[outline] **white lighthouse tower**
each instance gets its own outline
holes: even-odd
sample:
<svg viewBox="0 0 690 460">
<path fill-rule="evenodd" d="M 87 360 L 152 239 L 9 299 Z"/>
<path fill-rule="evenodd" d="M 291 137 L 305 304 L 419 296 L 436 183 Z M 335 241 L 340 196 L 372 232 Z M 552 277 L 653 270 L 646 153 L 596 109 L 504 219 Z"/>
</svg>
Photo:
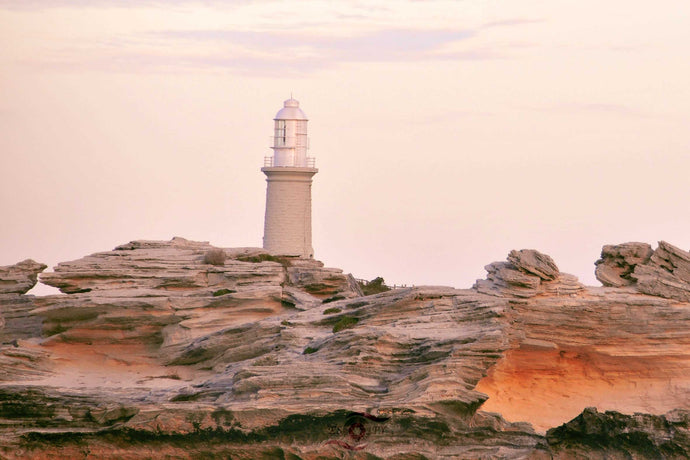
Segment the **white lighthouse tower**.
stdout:
<svg viewBox="0 0 690 460">
<path fill-rule="evenodd" d="M 311 191 L 312 177 L 318 172 L 313 157 L 308 157 L 307 117 L 300 108 L 297 100 L 290 98 L 284 102 L 284 106 L 274 117 L 273 155 L 265 158 L 264 166 L 261 170 L 267 177 L 267 189 L 263 247 L 272 254 L 312 258 L 314 254 L 311 238 Z"/>
</svg>

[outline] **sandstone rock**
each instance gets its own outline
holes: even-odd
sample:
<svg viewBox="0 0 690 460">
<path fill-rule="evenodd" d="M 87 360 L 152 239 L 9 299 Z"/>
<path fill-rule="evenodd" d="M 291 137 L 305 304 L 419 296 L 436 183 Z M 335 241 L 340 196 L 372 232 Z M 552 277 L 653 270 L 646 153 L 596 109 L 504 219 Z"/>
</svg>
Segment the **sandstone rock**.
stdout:
<svg viewBox="0 0 690 460">
<path fill-rule="evenodd" d="M 336 300 L 340 298 L 350 298 L 359 297 L 363 295 L 356 281 L 352 275 L 347 275 L 343 274 L 342 270 L 333 268 L 322 268 L 324 265 L 317 261 L 307 260 L 296 260 L 287 270 L 290 284 L 320 299 L 329 299 Z"/>
<path fill-rule="evenodd" d="M 24 341 L 16 340 L 11 344 L 0 346 L 0 382 L 23 382 L 45 376 L 49 373 L 51 368 L 53 367 L 50 361 L 50 353 L 41 349 L 34 344 L 25 343 Z"/>
<path fill-rule="evenodd" d="M 254 264 L 230 259 L 222 266 L 209 265 L 203 262 L 205 253 L 213 247 L 207 243 L 191 242 L 177 237 L 170 242 L 148 241 L 137 241 L 122 245 L 109 252 L 97 253 L 76 261 L 59 263 L 52 273 L 41 274 L 41 281 L 45 284 L 59 288 L 62 292 L 70 294 L 98 290 L 110 293 L 128 289 L 135 289 L 145 295 L 144 290 L 157 290 L 160 296 L 164 293 L 181 294 L 201 288 L 241 290 L 245 286 L 279 285 L 285 278 L 282 267 L 276 262 L 258 263 Z"/>
<path fill-rule="evenodd" d="M 601 413 L 594 408 L 587 408 L 578 416 L 566 424 L 548 431 L 547 436 L 548 443 L 556 452 L 555 459 L 586 458 L 590 459 L 629 458 L 644 458 L 683 459 L 690 458 L 690 446 L 688 442 L 690 411 L 676 411 L 672 414 L 662 415 L 637 414 L 627 415 L 612 411 Z"/>
<path fill-rule="evenodd" d="M 351 276 L 316 261 L 275 257 L 258 248 L 223 249 L 227 258 L 221 266 L 202 261 L 211 244 L 175 238 L 171 241 L 136 241 L 65 264 L 40 278 L 70 294 L 34 298 L 12 293 L 16 317 L 7 316 L 0 356 L 0 438 L 0 458 L 84 458 L 186 458 L 191 457 L 286 458 L 567 458 L 566 452 L 593 459 L 602 452 L 566 437 L 545 437 L 535 432 L 530 423 L 541 432 L 576 417 L 588 405 L 603 410 L 662 412 L 687 406 L 690 394 L 690 303 L 641 293 L 634 288 L 584 288 L 574 276 L 559 272 L 551 258 L 532 250 L 512 251 L 508 261 L 487 265 L 487 280 L 479 280 L 474 289 L 422 286 L 363 296 Z M 637 455 L 620 435 L 628 427 L 638 439 L 651 439 L 652 452 L 685 452 L 688 415 L 677 410 L 664 419 L 676 429 L 649 435 L 657 426 L 656 419 L 612 417 L 616 429 L 604 432 L 589 428 L 581 432 L 606 445 L 609 458 Z M 664 245 L 657 257 L 635 267 L 651 267 L 675 277 L 685 269 L 683 254 Z M 672 440 L 672 451 L 663 451 L 662 436 Z M 28 340 L 14 340 L 8 332 L 25 334 Z"/>
<path fill-rule="evenodd" d="M 36 262 L 31 259 L 27 259 L 14 265 L 6 266 L 0 266 L 0 294 L 24 294 L 30 290 L 37 282 L 38 273 L 44 270 L 48 266 Z"/>
<path fill-rule="evenodd" d="M 518 251 L 512 250 L 508 257 L 508 262 L 495 262 L 486 266 L 487 274 L 487 280 L 478 280 L 473 288 L 481 293 L 503 297 L 512 297 L 529 298 L 541 294 L 570 295 L 578 292 L 584 288 L 574 275 L 560 273 L 556 265 L 550 257 L 535 250 L 526 249 Z"/>
<path fill-rule="evenodd" d="M 638 265 L 632 275 L 637 281 L 635 288 L 641 292 L 666 298 L 679 300 L 685 302 L 690 302 L 690 285 L 667 271 L 661 267 L 650 265 Z"/>
<path fill-rule="evenodd" d="M 322 300 L 308 293 L 303 291 L 296 287 L 290 286 L 285 286 L 282 291 L 282 300 L 283 302 L 293 306 L 298 309 L 303 310 L 307 310 L 315 307 L 321 304 Z"/>
<path fill-rule="evenodd" d="M 595 272 L 598 280 L 606 286 L 620 287 L 632 284 L 638 291 L 648 294 L 686 302 L 690 300 L 690 253 L 661 240 L 657 249 L 653 251 L 647 243 L 626 243 L 614 246 L 608 245 L 603 247 L 601 259 L 596 262 L 597 267 Z"/>
<path fill-rule="evenodd" d="M 478 280 L 476 286 L 478 292 L 493 295 L 497 295 L 501 296 L 505 295 L 530 298 L 539 292 L 540 282 L 540 278 L 535 275 L 525 273 L 519 270 L 512 264 L 505 262 L 495 262 L 486 266 L 487 274 L 487 280 Z"/>
<path fill-rule="evenodd" d="M 46 265 L 28 259 L 14 265 L 0 267 L 0 344 L 8 343 L 17 339 L 23 339 L 39 335 L 41 328 L 41 319 L 28 314 L 35 307 L 32 301 L 33 297 L 22 295 L 33 287 L 37 281 L 38 273 L 45 269 Z"/>
<path fill-rule="evenodd" d="M 672 273 L 683 281 L 690 282 L 690 253 L 674 246 L 664 241 L 660 241 L 657 249 L 655 250 L 650 259 L 651 264 L 658 266 Z"/>
<path fill-rule="evenodd" d="M 16 294 L 5 294 L 0 296 L 0 344 L 8 343 L 18 339 L 26 339 L 40 336 L 42 328 L 42 319 L 38 316 L 31 314 L 36 307 L 33 296 L 28 296 Z"/>
<path fill-rule="evenodd" d="M 618 245 L 605 245 L 602 249 L 601 258 L 595 262 L 596 267 L 595 274 L 597 279 L 605 286 L 620 287 L 633 284 L 635 281 L 631 276 L 636 266 L 646 264 L 649 260 L 653 252 L 651 246 L 646 243 L 629 242 Z"/>
<path fill-rule="evenodd" d="M 686 302 L 690 301 L 690 253 L 689 253 L 661 240 L 658 246 L 646 264 L 638 264 L 631 275 L 637 282 L 635 286 L 640 292 Z"/>
<path fill-rule="evenodd" d="M 677 408 L 687 408 L 690 395 L 690 304 L 640 293 L 633 288 L 593 288 L 589 287 L 572 296 L 541 295 L 526 299 L 509 300 L 509 307 L 503 311 L 503 319 L 511 326 L 504 330 L 512 344 L 504 356 L 475 389 L 490 396 L 482 409 L 500 413 L 509 420 L 529 420 L 540 432 L 577 416 L 586 406 L 596 406 L 601 410 L 614 410 L 625 413 L 642 412 L 662 413 Z M 550 344 L 538 348 L 535 343 Z M 535 395 L 539 395 L 539 404 L 535 404 Z"/>
<path fill-rule="evenodd" d="M 507 257 L 508 261 L 518 269 L 524 272 L 535 275 L 544 280 L 553 280 L 559 276 L 559 270 L 555 263 L 550 256 L 544 254 L 532 249 L 524 249 L 522 250 L 512 250 Z"/>
<path fill-rule="evenodd" d="M 551 281 L 542 281 L 540 286 L 542 294 L 543 293 L 559 296 L 567 295 L 571 296 L 581 292 L 585 289 L 584 284 L 580 283 L 577 277 L 573 275 L 565 273 L 560 273 L 560 275 L 555 279 Z"/>
<path fill-rule="evenodd" d="M 46 343 L 81 343 L 108 347 L 110 353 L 122 360 L 166 357 L 165 362 L 174 362 L 196 340 L 230 328 L 284 314 L 286 308 L 310 309 L 323 302 L 355 297 L 361 294 L 351 275 L 345 275 L 340 269 L 324 268 L 320 261 L 273 257 L 260 248 L 223 249 L 227 257 L 224 263 L 216 265 L 205 263 L 205 255 L 214 248 L 207 243 L 175 238 L 170 241 L 135 241 L 116 247 L 113 251 L 97 253 L 76 261 L 60 263 L 53 272 L 42 274 L 42 282 L 59 288 L 70 296 L 48 296 L 37 299 L 33 317 L 40 320 Z M 118 343 L 146 345 L 137 354 L 127 351 L 130 357 L 120 356 L 116 349 Z"/>
</svg>

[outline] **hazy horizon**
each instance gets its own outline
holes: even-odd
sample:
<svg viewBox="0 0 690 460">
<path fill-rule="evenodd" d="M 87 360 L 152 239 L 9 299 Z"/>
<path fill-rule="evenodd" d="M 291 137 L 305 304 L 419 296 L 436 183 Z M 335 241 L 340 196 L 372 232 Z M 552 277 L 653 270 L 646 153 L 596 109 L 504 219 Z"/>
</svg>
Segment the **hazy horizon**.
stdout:
<svg viewBox="0 0 690 460">
<path fill-rule="evenodd" d="M 689 195 L 690 147 L 690 59 L 690 3 L 673 1 L 647 2 L 488 1 L 408 0 L 359 2 L 176 0 L 172 2 L 95 0 L 0 0 L 0 139 L 0 189 L 1 193 L 0 266 L 31 258 L 51 266 L 138 239 L 168 239 L 178 236 L 223 247 L 261 246 L 266 184 L 260 169 L 269 150 L 273 117 L 292 92 L 308 116 L 312 151 L 319 169 L 313 184 L 313 243 L 316 258 L 367 280 L 382 275 L 391 284 L 437 284 L 465 288 L 486 275 L 483 266 L 506 257 L 511 249 L 533 248 L 552 256 L 560 269 L 596 286 L 593 267 L 603 245 L 642 240 L 655 246 L 659 239 L 690 250 L 690 216 L 682 200 Z"/>
</svg>

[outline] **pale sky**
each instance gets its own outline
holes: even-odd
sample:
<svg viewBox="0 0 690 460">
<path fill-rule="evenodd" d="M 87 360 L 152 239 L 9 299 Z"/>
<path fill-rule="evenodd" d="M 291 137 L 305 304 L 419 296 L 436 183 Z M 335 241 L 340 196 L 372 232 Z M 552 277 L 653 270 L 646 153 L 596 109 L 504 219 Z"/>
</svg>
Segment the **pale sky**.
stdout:
<svg viewBox="0 0 690 460">
<path fill-rule="evenodd" d="M 603 244 L 666 240 L 684 249 L 690 249 L 690 83 L 690 3 L 686 0 L 508 0 L 262 1 L 0 0 L 0 266 L 31 258 L 51 266 L 136 239 L 165 239 L 180 236 L 226 247 L 261 246 L 266 183 L 260 169 L 269 150 L 273 117 L 292 92 L 309 118 L 312 153 L 320 170 L 313 184 L 313 233 L 316 258 L 361 278 L 384 277 L 389 283 L 438 284 L 466 288 L 485 276 L 484 265 L 505 258 L 510 249 L 535 248 L 552 256 L 562 271 L 577 275 L 585 284 L 598 285 L 592 272 Z"/>
</svg>

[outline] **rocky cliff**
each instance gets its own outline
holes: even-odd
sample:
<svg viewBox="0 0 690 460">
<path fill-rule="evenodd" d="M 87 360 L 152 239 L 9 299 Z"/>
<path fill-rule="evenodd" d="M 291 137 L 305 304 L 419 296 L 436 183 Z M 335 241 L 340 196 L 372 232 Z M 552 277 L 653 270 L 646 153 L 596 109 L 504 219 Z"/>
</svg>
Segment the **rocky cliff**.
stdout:
<svg viewBox="0 0 690 460">
<path fill-rule="evenodd" d="M 447 287 L 413 287 L 364 296 L 352 276 L 315 261 L 276 257 L 256 248 L 222 249 L 176 237 L 171 242 L 137 241 L 60 265 L 40 276 L 41 282 L 61 289 L 62 295 L 35 297 L 25 295 L 45 266 L 29 260 L 0 270 L 0 458 L 516 458 L 689 458 L 690 450 L 690 254 L 663 241 L 656 250 L 640 243 L 604 247 L 596 272 L 605 287 L 584 287 L 574 276 L 561 273 L 552 258 L 535 250 L 511 251 L 506 261 L 487 265 L 487 278 L 464 290 Z"/>
</svg>

